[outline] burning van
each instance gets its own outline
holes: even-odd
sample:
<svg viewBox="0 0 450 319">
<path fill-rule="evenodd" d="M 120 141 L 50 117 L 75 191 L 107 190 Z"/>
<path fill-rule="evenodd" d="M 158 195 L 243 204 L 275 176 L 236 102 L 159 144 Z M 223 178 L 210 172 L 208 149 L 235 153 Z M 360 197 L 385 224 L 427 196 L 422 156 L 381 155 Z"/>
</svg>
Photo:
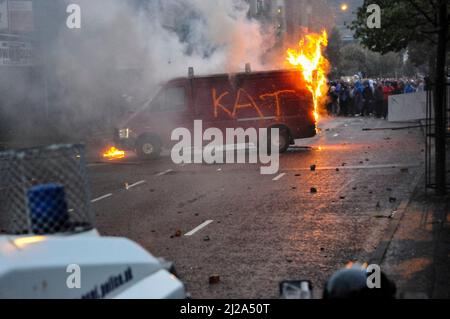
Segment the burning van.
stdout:
<svg viewBox="0 0 450 319">
<path fill-rule="evenodd" d="M 122 125 L 116 131 L 115 142 L 117 147 L 129 150 L 134 150 L 142 158 L 154 158 L 158 156 L 163 148 L 172 146 L 171 135 L 172 131 L 177 128 L 186 128 L 192 131 L 195 120 L 202 120 L 204 129 L 217 128 L 225 132 L 227 128 L 258 129 L 264 128 L 268 129 L 278 128 L 280 132 L 279 146 L 280 152 L 285 152 L 295 139 L 308 138 L 316 136 L 316 121 L 313 97 L 302 78 L 301 72 L 296 70 L 285 70 L 258 72 L 246 72 L 234 74 L 222 74 L 203 76 L 194 76 L 191 68 L 188 77 L 178 78 L 171 80 L 164 85 L 156 96 L 124 121 Z"/>
</svg>

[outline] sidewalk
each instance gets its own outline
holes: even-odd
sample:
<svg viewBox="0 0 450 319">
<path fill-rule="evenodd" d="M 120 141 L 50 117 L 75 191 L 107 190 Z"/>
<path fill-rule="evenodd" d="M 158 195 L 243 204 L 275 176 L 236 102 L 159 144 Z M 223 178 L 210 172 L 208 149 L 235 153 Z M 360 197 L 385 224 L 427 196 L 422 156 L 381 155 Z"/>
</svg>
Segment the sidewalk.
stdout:
<svg viewBox="0 0 450 319">
<path fill-rule="evenodd" d="M 435 197 L 433 191 L 426 193 L 423 181 L 418 186 L 410 201 L 398 217 L 398 222 L 392 233 L 392 240 L 386 237 L 387 242 L 381 258 L 381 268 L 397 284 L 398 298 L 424 299 L 422 298 L 439 299 L 450 299 L 450 196 L 443 198 Z"/>
</svg>

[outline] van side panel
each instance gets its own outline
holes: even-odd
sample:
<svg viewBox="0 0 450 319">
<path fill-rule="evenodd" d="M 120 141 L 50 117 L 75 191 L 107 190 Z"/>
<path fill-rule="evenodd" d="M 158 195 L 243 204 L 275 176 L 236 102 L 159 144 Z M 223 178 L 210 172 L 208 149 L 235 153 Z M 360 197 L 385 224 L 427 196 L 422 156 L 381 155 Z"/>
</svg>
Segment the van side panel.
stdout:
<svg viewBox="0 0 450 319">
<path fill-rule="evenodd" d="M 311 93 L 307 90 L 301 80 L 301 74 L 297 72 L 274 72 L 265 74 L 241 74 L 234 76 L 219 76 L 211 78 L 199 78 L 193 80 L 193 93 L 196 118 L 203 119 L 207 127 L 228 128 L 240 127 L 245 128 L 252 127 L 259 128 L 270 127 L 276 125 L 284 126 L 288 128 L 293 138 L 302 138 L 315 136 L 315 122 L 313 112 L 313 105 Z"/>
</svg>

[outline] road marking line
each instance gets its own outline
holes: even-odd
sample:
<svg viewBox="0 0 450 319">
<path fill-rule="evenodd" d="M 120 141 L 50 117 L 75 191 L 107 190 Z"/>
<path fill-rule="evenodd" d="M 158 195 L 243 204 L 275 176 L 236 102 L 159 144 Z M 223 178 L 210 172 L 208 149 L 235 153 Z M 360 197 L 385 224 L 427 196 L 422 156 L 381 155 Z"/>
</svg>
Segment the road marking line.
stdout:
<svg viewBox="0 0 450 319">
<path fill-rule="evenodd" d="M 91 203 L 95 203 L 108 198 L 114 195 L 111 193 L 110 193 L 105 195 L 92 200 Z"/>
<path fill-rule="evenodd" d="M 210 224 L 214 221 L 213 220 L 209 220 L 207 221 L 193 229 L 193 230 L 185 234 L 185 236 L 189 237 L 193 235 Z"/>
<path fill-rule="evenodd" d="M 165 171 L 157 174 L 155 176 L 159 177 L 160 176 L 166 175 L 167 174 L 173 172 L 173 169 L 169 169 Z"/>
<path fill-rule="evenodd" d="M 128 184 L 125 185 L 126 190 L 128 190 L 132 188 L 143 184 L 146 183 L 146 180 L 142 180 L 140 181 L 130 185 Z"/>
<path fill-rule="evenodd" d="M 340 195 L 346 188 L 352 184 L 355 180 L 353 177 L 352 179 L 351 179 L 338 189 L 338 191 L 336 191 L 336 194 Z"/>
<path fill-rule="evenodd" d="M 273 177 L 273 181 L 277 181 L 284 177 L 286 174 L 287 173 L 281 173 L 281 174 L 274 178 Z"/>
</svg>

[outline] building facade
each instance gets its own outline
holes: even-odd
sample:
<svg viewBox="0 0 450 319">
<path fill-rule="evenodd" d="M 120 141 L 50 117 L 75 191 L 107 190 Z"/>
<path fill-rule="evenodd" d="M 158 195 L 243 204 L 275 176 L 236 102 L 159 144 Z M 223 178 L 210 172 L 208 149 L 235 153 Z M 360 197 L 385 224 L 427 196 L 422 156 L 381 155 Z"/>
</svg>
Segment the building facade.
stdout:
<svg viewBox="0 0 450 319">
<path fill-rule="evenodd" d="M 10 138 L 11 134 L 17 136 L 27 127 L 32 127 L 32 118 L 25 115 L 37 113 L 33 106 L 37 100 L 39 104 L 44 99 L 43 92 L 36 87 L 36 83 L 42 83 L 42 72 L 36 60 L 36 43 L 34 37 L 35 27 L 33 11 L 33 1 L 0 0 L 0 143 Z M 20 114 L 20 123 L 13 123 L 12 118 L 16 118 Z"/>
<path fill-rule="evenodd" d="M 250 16 L 274 27 L 280 44 L 289 44 L 296 43 L 305 29 L 312 31 L 318 32 L 325 28 L 329 30 L 334 25 L 334 20 L 333 7 L 329 4 L 327 0 L 247 0 L 250 7 L 249 14 Z"/>
</svg>

